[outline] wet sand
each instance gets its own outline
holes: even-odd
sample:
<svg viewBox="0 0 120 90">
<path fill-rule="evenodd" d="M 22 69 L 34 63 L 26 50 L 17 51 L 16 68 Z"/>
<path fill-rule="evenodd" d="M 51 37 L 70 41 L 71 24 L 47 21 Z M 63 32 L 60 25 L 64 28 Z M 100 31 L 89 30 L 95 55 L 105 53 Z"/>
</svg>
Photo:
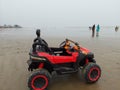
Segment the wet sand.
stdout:
<svg viewBox="0 0 120 90">
<path fill-rule="evenodd" d="M 52 82 L 49 87 L 49 90 L 120 90 L 120 45 L 120 38 L 77 38 L 72 38 L 71 36 L 71 39 L 77 41 L 83 46 L 90 49 L 95 54 L 95 58 L 97 62 L 101 67 L 102 71 L 102 75 L 98 82 L 93 84 L 86 84 L 79 76 L 79 74 L 73 74 L 67 77 L 61 77 L 55 78 Z M 26 71 L 28 66 L 26 62 L 29 58 L 28 54 L 31 47 L 33 38 L 7 38 L 3 36 L 0 39 L 0 90 L 29 90 L 29 88 L 27 86 L 27 79 L 29 76 L 30 72 Z M 49 44 L 49 46 L 58 46 L 60 42 L 64 40 L 63 38 L 49 38 L 45 38 L 45 39 Z"/>
</svg>

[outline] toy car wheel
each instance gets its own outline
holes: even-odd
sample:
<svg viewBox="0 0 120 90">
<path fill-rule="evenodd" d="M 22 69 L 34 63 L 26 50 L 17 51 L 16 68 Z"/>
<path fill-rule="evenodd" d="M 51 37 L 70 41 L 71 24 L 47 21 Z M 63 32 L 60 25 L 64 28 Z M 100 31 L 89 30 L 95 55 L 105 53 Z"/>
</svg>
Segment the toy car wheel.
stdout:
<svg viewBox="0 0 120 90">
<path fill-rule="evenodd" d="M 46 90 L 46 88 L 47 88 L 51 78 L 51 76 L 49 72 L 47 70 L 41 69 L 42 70 L 38 70 L 32 73 L 28 80 L 28 86 L 30 89 L 31 90 Z"/>
<path fill-rule="evenodd" d="M 85 81 L 89 83 L 93 83 L 97 81 L 98 81 L 99 77 L 100 79 L 101 74 L 101 70 L 99 66 L 95 63 L 88 63 L 85 67 L 83 71 Z"/>
</svg>

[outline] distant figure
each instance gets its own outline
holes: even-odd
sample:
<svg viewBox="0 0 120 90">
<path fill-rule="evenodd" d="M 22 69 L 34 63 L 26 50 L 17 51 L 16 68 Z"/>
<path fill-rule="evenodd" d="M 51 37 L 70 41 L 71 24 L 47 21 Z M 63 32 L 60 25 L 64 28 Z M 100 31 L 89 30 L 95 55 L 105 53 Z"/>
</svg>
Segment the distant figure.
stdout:
<svg viewBox="0 0 120 90">
<path fill-rule="evenodd" d="M 93 27 L 89 26 L 89 30 L 93 29 L 91 28 Z"/>
<path fill-rule="evenodd" d="M 99 35 L 100 28 L 99 23 L 96 28 L 96 37 L 100 36 Z"/>
<path fill-rule="evenodd" d="M 118 31 L 119 27 L 117 25 L 115 28 L 116 33 Z"/>
<path fill-rule="evenodd" d="M 95 29 L 95 23 L 92 27 L 92 37 L 94 37 Z"/>
</svg>

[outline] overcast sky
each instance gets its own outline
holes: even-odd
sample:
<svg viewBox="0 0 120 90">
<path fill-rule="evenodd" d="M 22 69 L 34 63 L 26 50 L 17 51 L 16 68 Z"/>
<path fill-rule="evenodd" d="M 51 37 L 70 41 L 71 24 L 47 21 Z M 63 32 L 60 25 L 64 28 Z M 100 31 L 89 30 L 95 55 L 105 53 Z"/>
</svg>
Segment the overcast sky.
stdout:
<svg viewBox="0 0 120 90">
<path fill-rule="evenodd" d="M 120 0 L 0 0 L 0 25 L 9 24 L 11 25 L 18 24 L 22 26 L 29 27 L 56 27 L 77 26 L 89 26 L 93 24 L 98 24 L 107 26 L 112 25 L 120 25 Z"/>
</svg>

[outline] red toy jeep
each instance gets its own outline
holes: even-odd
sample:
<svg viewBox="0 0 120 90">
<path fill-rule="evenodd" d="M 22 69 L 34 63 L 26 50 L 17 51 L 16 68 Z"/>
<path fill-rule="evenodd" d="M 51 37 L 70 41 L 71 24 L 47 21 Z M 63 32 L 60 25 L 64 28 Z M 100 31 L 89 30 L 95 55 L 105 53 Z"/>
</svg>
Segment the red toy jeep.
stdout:
<svg viewBox="0 0 120 90">
<path fill-rule="evenodd" d="M 68 39 L 65 40 L 65 41 L 61 43 L 59 47 L 57 48 L 48 47 L 48 44 L 44 41 L 43 40 L 44 44 L 38 43 L 37 45 L 35 41 L 33 44 L 34 45 L 35 43 L 35 45 L 35 54 L 31 48 L 31 50 L 29 54 L 30 55 L 30 59 L 27 62 L 29 66 L 28 69 L 29 71 L 33 71 L 28 80 L 28 87 L 32 90 L 46 90 L 48 85 L 49 85 L 50 79 L 51 81 L 52 73 L 53 71 L 60 75 L 65 74 L 69 74 L 74 73 L 79 71 L 79 69 L 82 69 L 83 71 L 84 78 L 86 82 L 91 83 L 97 82 L 101 75 L 101 71 L 100 67 L 96 64 L 96 62 L 94 58 L 94 54 L 87 49 L 80 46 L 78 43 Z M 38 35 L 39 35 L 38 32 L 35 33 Z"/>
</svg>

